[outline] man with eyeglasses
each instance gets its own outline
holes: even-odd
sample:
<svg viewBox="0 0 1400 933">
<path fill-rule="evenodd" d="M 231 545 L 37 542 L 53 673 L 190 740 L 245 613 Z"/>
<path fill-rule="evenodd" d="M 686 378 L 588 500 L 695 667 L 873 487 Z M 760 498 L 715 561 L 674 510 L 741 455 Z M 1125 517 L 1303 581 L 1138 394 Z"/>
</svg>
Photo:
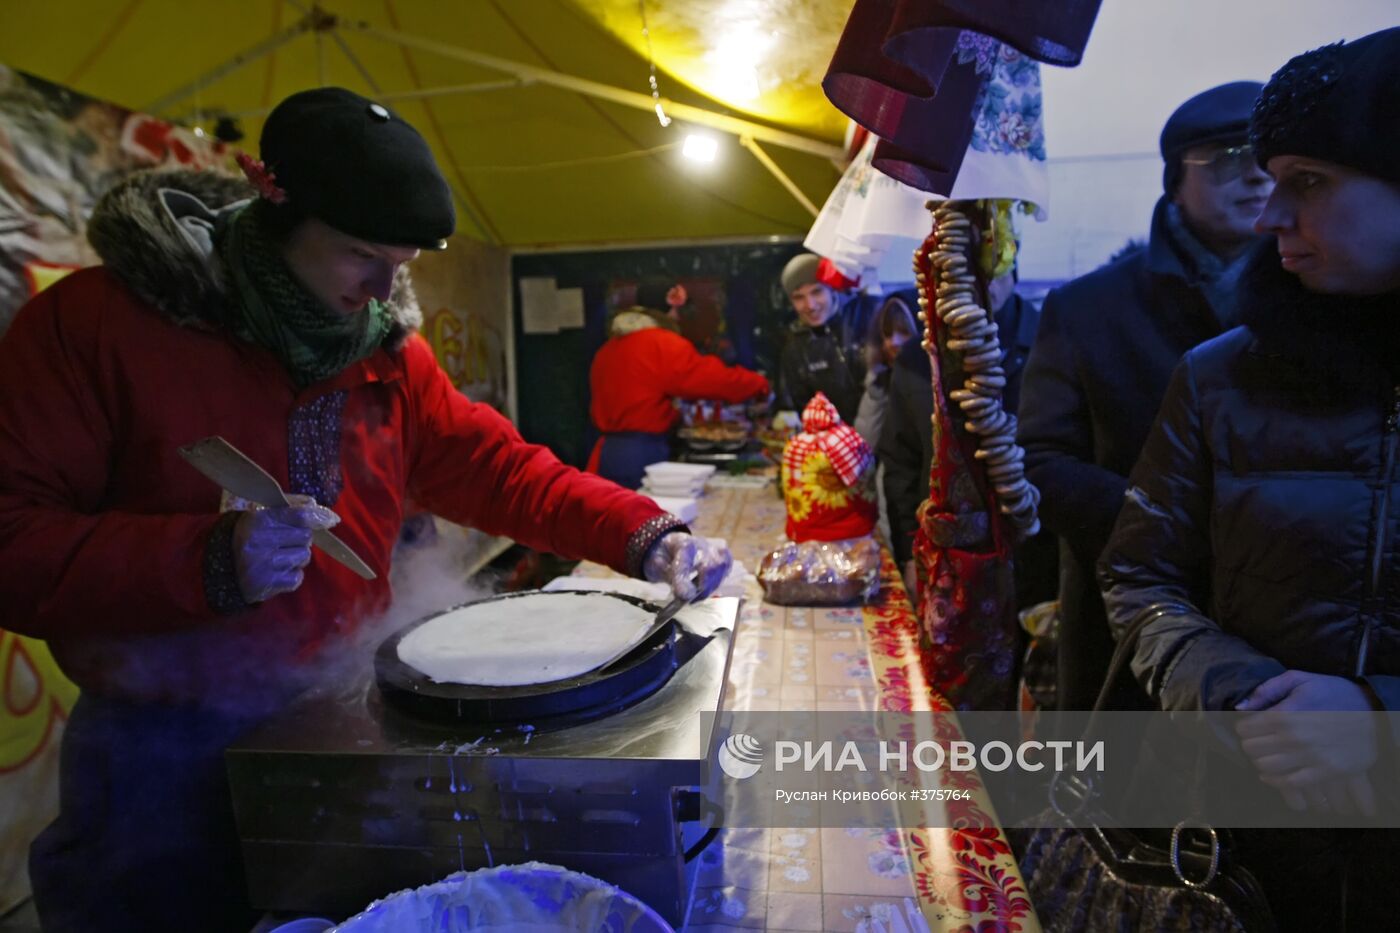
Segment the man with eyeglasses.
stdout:
<svg viewBox="0 0 1400 933">
<path fill-rule="evenodd" d="M 1060 621 L 1056 702 L 1060 709 L 1089 709 L 1102 685 L 1113 645 L 1094 573 L 1126 491 L 1128 475 L 1141 450 L 1178 359 L 1190 348 L 1235 326 L 1234 285 L 1254 235 L 1252 227 L 1272 188 L 1272 181 L 1256 164 L 1247 142 L 1248 119 L 1261 84 L 1237 81 L 1207 90 L 1185 102 L 1168 119 L 1160 136 L 1164 191 L 1154 210 L 1148 244 L 1051 292 L 1044 303 L 1040 326 L 1023 378 L 1018 441 L 1025 448 L 1027 477 L 1041 490 L 1040 519 L 1061 540 Z M 1147 697 L 1130 677 L 1115 687 L 1111 702 L 1116 709 L 1147 706 Z"/>
</svg>

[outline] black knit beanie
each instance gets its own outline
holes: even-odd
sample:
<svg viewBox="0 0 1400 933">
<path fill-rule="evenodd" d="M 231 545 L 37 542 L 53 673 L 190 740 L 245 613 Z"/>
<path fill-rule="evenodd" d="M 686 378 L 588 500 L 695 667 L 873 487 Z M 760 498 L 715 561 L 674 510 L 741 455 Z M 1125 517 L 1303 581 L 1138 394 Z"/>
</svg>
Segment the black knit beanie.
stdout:
<svg viewBox="0 0 1400 933">
<path fill-rule="evenodd" d="M 1274 74 L 1261 93 L 1251 116 L 1250 139 L 1260 166 L 1276 155 L 1304 156 L 1343 165 L 1385 181 L 1400 184 L 1400 27 L 1393 27 L 1345 44 L 1337 43 L 1294 57 Z"/>
<path fill-rule="evenodd" d="M 323 87 L 293 94 L 275 107 L 262 128 L 260 155 L 272 177 L 265 180 L 280 190 L 274 198 L 265 190 L 263 196 L 299 214 L 313 216 L 344 233 L 374 243 L 434 250 L 444 249 L 455 228 L 455 211 L 451 190 L 436 163 L 430 147 L 417 130 L 388 108 L 343 88 Z"/>
</svg>

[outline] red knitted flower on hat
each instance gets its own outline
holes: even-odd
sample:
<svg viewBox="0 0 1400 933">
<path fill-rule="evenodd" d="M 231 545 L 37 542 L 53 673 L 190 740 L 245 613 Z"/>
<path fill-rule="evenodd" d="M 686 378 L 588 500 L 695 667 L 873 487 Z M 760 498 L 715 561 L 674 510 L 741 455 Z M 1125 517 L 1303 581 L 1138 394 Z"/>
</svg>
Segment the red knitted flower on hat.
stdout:
<svg viewBox="0 0 1400 933">
<path fill-rule="evenodd" d="M 668 306 L 672 308 L 678 308 L 685 305 L 688 299 L 687 293 L 685 289 L 682 285 L 678 284 L 670 288 L 666 294 L 665 299 Z"/>
<path fill-rule="evenodd" d="M 253 158 L 247 154 L 240 152 L 235 155 L 235 159 L 249 181 L 258 191 L 262 197 L 277 205 L 285 203 L 288 198 L 287 192 L 276 184 L 276 176 L 262 161 Z"/>
</svg>

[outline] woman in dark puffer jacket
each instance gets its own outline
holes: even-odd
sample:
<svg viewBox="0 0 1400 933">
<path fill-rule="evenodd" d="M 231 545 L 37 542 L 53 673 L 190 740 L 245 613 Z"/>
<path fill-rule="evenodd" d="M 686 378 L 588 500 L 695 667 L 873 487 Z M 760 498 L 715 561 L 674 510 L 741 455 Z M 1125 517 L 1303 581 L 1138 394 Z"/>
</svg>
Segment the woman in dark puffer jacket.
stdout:
<svg viewBox="0 0 1400 933">
<path fill-rule="evenodd" d="M 1298 56 L 1272 77 L 1255 107 L 1250 134 L 1256 157 L 1278 183 L 1255 226 L 1278 240 L 1254 256 L 1241 284 L 1245 325 L 1188 352 L 1175 374 L 1152 434 L 1133 473 L 1125 504 L 1099 568 L 1111 623 L 1118 633 L 1149 617 L 1136 646 L 1132 668 L 1155 701 L 1168 710 L 1400 711 L 1400 128 L 1400 33 L 1400 27 Z M 1395 832 L 1255 831 L 1240 834 L 1241 859 L 1263 883 L 1282 927 L 1302 929 L 1390 929 L 1400 899 Z M 1290 717 L 1267 734 L 1243 725 L 1241 748 L 1262 780 L 1296 808 L 1328 813 L 1370 812 L 1377 792 L 1367 776 L 1379 750 L 1398 737 L 1378 734 L 1368 717 L 1357 717 L 1351 734 L 1308 735 L 1309 717 Z"/>
</svg>

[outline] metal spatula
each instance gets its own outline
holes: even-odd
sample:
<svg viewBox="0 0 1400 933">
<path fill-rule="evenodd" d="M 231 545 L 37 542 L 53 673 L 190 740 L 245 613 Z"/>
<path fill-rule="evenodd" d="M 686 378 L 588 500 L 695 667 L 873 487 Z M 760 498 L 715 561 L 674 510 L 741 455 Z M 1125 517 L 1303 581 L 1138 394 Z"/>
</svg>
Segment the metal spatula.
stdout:
<svg viewBox="0 0 1400 933">
<path fill-rule="evenodd" d="M 266 507 L 273 508 L 291 504 L 277 481 L 247 456 L 221 437 L 213 436 L 179 449 L 180 455 L 199 471 L 231 494 Z M 377 575 L 352 549 L 328 530 L 313 530 L 313 543 L 329 556 L 366 580 L 375 579 Z"/>
<path fill-rule="evenodd" d="M 604 663 L 599 665 L 595 670 L 604 670 L 623 658 L 663 629 L 681 609 L 687 605 L 687 601 L 682 597 L 676 596 L 657 613 L 648 628 L 641 636 Z"/>
</svg>

